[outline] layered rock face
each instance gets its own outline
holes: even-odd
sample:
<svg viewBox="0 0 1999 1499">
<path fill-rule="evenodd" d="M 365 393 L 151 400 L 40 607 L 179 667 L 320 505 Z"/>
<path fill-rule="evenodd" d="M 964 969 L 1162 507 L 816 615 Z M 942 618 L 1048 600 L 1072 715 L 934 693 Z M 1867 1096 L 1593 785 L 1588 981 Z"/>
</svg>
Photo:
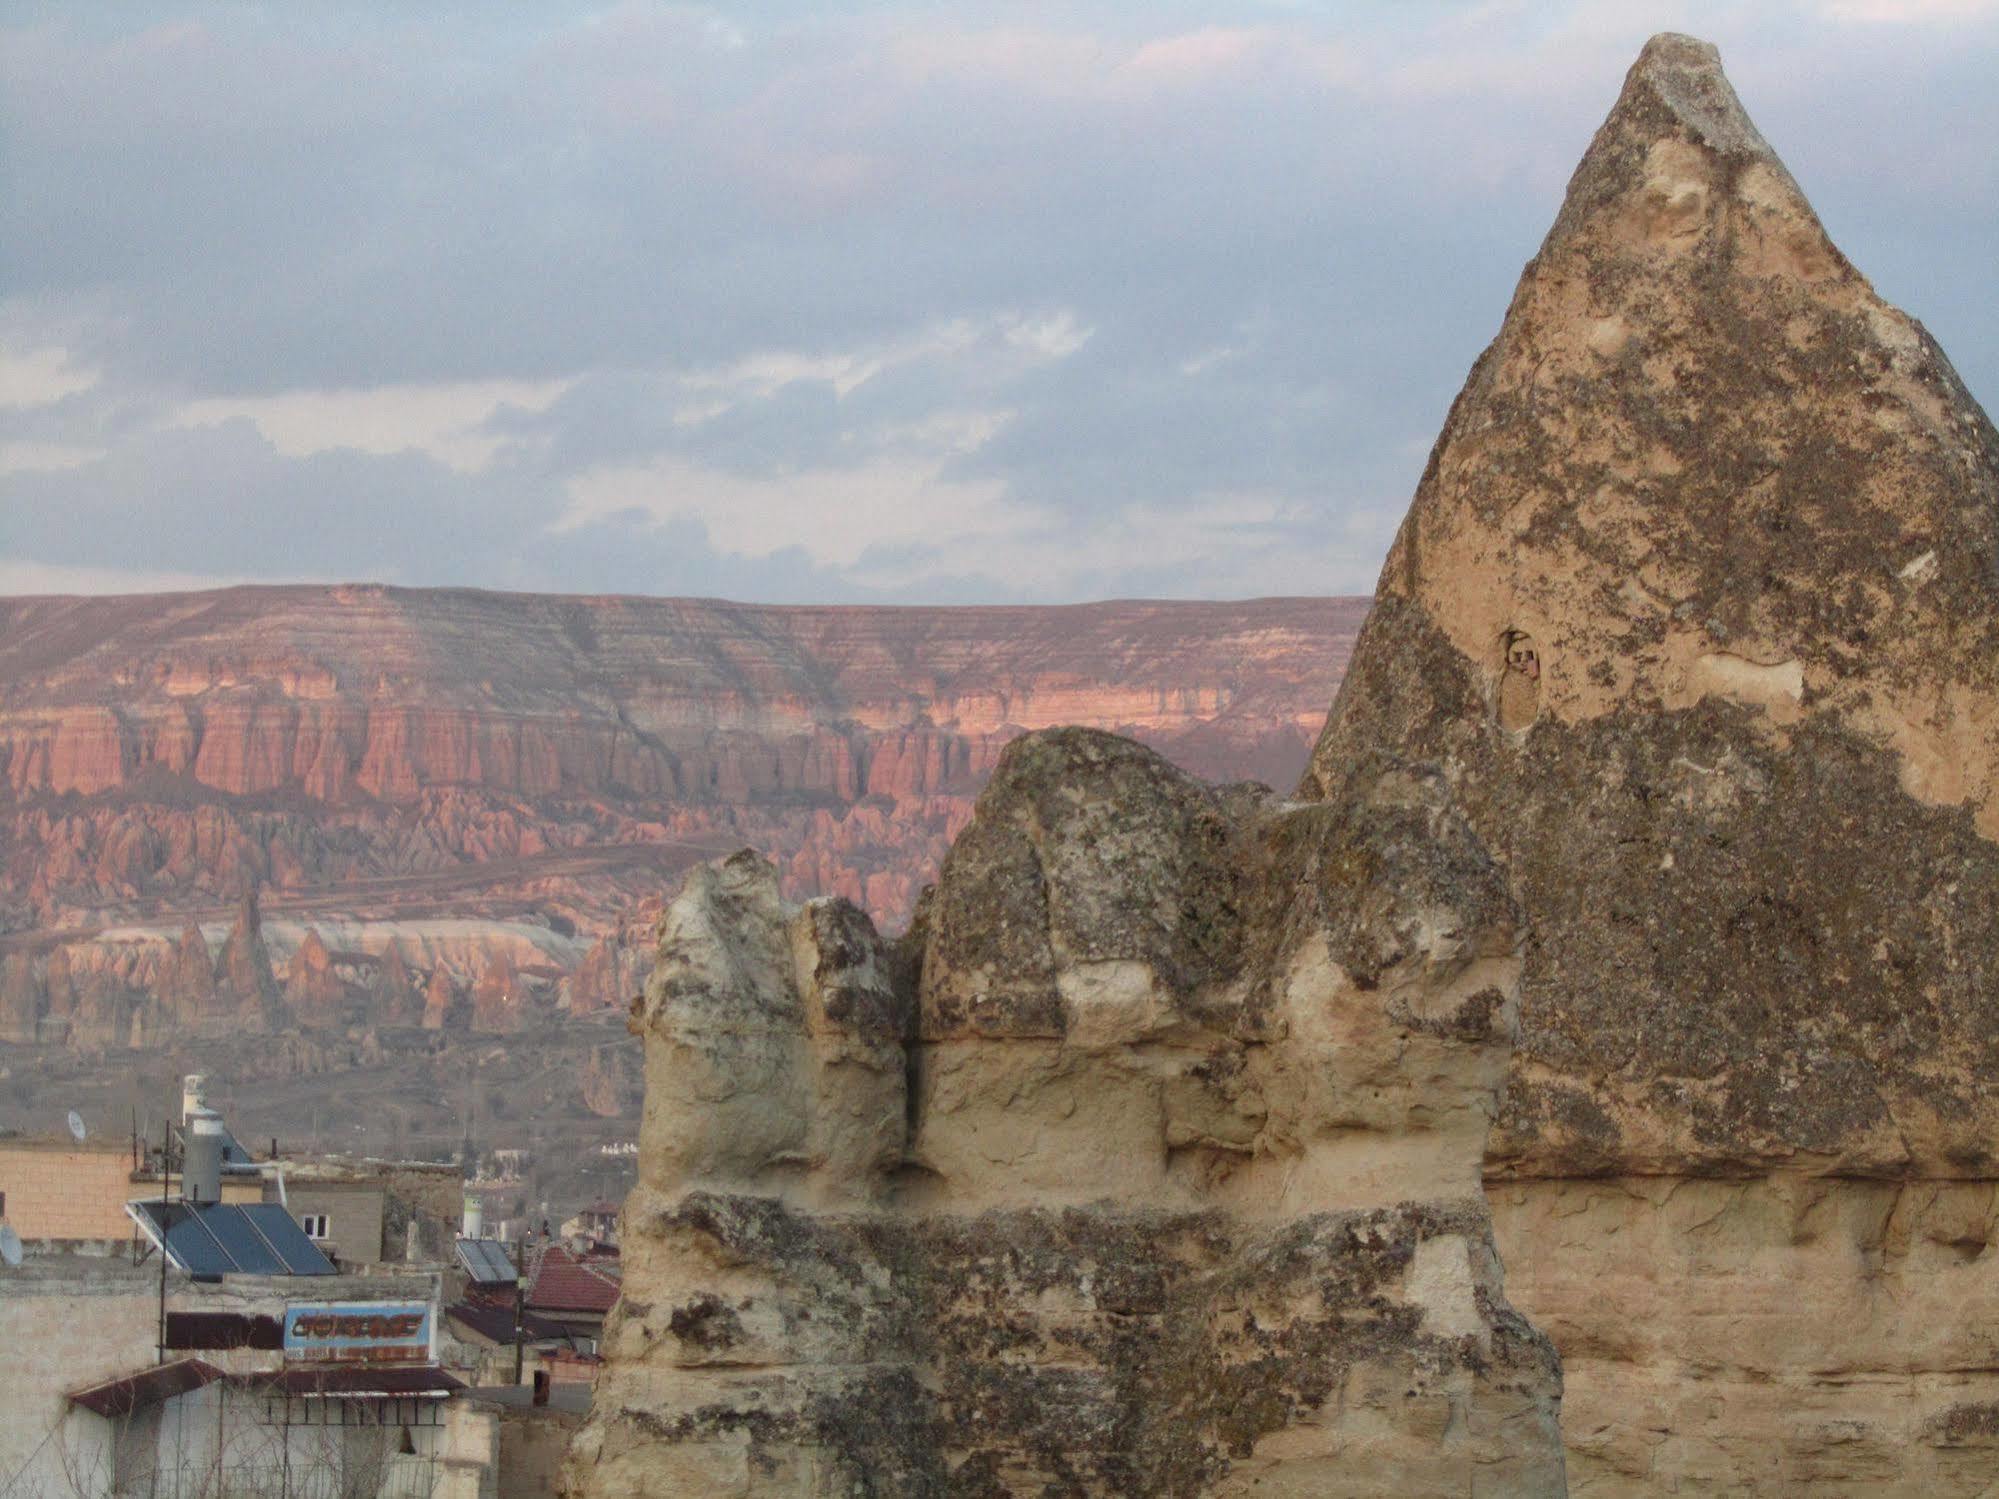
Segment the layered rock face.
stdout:
<svg viewBox="0 0 1999 1499">
<path fill-rule="evenodd" d="M 1332 796 L 1380 746 L 1441 766 L 1471 825 L 1502 865 L 1531 930 L 1521 983 L 1521 1028 L 1486 1169 L 1511 1296 L 1563 1352 L 1570 1479 L 1579 1492 L 1989 1493 L 1999 1469 L 1999 1215 L 1999 438 L 1926 331 L 1880 299 L 1831 243 L 1788 173 L 1742 112 L 1709 46 L 1665 36 L 1649 44 L 1573 180 L 1563 211 L 1449 418 L 1398 540 L 1303 793 Z"/>
<path fill-rule="evenodd" d="M 472 991 L 497 961 L 518 969 L 513 1000 L 465 1011 L 504 1031 L 561 1011 L 622 1010 L 649 966 L 651 920 L 636 919 L 689 864 L 748 843 L 780 861 L 788 894 L 838 893 L 901 925 L 1008 739 L 1061 720 L 1118 728 L 1151 741 L 1200 774 L 1293 778 L 1366 608 L 1363 600 L 1267 600 L 1236 604 L 1124 603 L 1053 609 L 782 609 L 672 599 L 566 598 L 362 587 L 302 587 L 124 598 L 0 600 L 0 957 L 23 956 L 0 1009 L 0 1037 L 116 1047 L 190 1023 L 403 1023 L 437 964 L 448 987 Z M 193 920 L 215 941 L 244 889 L 261 889 L 283 983 L 274 987 L 232 952 L 224 995 L 177 940 Z M 59 975 L 77 1002 L 55 1009 L 46 968 L 60 946 Z M 292 974 L 292 949 L 311 940 L 310 976 Z M 383 975 L 376 968 L 391 949 L 418 971 Z"/>
<path fill-rule="evenodd" d="M 1550 1346 L 1506 1305 L 1478 1175 L 1514 1032 L 1520 932 L 1502 880 L 1431 770 L 1377 755 L 1317 804 L 1279 805 L 1254 788 L 1215 793 L 1139 745 L 1096 732 L 1060 729 L 1010 745 L 907 939 L 891 945 L 845 900 L 786 905 L 774 868 L 749 852 L 696 871 L 662 923 L 659 959 L 633 1021 L 647 1048 L 639 1185 L 624 1209 L 625 1296 L 606 1329 L 607 1364 L 566 1478 L 571 1495 L 1548 1494 L 1562 1489 L 1558 1367 Z"/>
<path fill-rule="evenodd" d="M 0 872 L 0 912 L 14 928 L 78 909 L 142 910 L 148 898 L 227 900 L 250 882 L 284 891 L 443 872 L 464 864 L 541 861 L 514 874 L 606 885 L 631 864 L 632 846 L 701 839 L 710 853 L 747 839 L 783 853 L 795 888 L 834 888 L 900 922 L 1007 739 L 1030 729 L 1075 721 L 1137 734 L 1202 774 L 1289 779 L 1304 762 L 1317 719 L 1365 611 L 1365 600 L 1264 600 L 1240 604 L 1120 603 L 1061 608 L 916 609 L 774 608 L 674 599 L 568 598 L 368 587 L 298 587 L 120 598 L 0 600 L 0 810 L 11 838 Z"/>
</svg>

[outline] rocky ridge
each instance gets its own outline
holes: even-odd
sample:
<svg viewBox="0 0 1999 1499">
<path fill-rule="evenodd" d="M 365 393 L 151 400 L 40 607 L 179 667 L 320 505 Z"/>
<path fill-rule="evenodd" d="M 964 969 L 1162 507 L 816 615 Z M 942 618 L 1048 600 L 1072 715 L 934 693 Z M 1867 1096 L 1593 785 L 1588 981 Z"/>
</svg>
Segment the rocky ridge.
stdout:
<svg viewBox="0 0 1999 1499">
<path fill-rule="evenodd" d="M 1056 729 L 1011 744 L 908 937 L 891 944 L 842 899 L 786 905 L 773 867 L 749 852 L 695 871 L 662 923 L 659 961 L 632 1022 L 647 1042 L 639 1185 L 624 1207 L 625 1295 L 606 1328 L 607 1365 L 567 1474 L 572 1495 L 1407 1493 L 1545 1494 L 1562 1486 L 1554 1350 L 1507 1306 L 1478 1179 L 1483 1145 L 1510 1049 L 1520 934 L 1502 880 L 1430 771 L 1383 758 L 1336 799 L 1286 807 L 1257 787 L 1217 793 L 1137 744 L 1092 731 Z"/>
<path fill-rule="evenodd" d="M 0 1040 L 143 1047 L 237 1023 L 257 1030 L 415 1024 L 511 1030 L 538 1016 L 620 1010 L 644 980 L 660 886 L 701 856 L 749 841 L 781 861 L 792 894 L 838 892 L 900 923 L 1008 739 L 1054 720 L 1094 722 L 1140 734 L 1203 773 L 1285 778 L 1305 761 L 1315 699 L 1335 681 L 1365 605 L 1355 600 L 1106 604 L 1063 609 L 782 609 L 685 600 L 566 598 L 363 587 L 293 587 L 123 598 L 0 600 Z"/>
</svg>

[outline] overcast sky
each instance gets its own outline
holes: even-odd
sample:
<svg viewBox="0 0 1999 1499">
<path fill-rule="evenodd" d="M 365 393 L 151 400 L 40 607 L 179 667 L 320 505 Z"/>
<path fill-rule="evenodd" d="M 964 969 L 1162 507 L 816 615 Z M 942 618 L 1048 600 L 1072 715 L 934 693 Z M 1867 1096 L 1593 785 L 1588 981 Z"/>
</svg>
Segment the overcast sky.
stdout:
<svg viewBox="0 0 1999 1499">
<path fill-rule="evenodd" d="M 669 5 L 0 4 L 0 593 L 178 587 L 239 580 L 346 579 L 593 592 L 693 593 L 775 601 L 1057 601 L 1107 597 L 1367 592 L 1436 430 L 1646 34 L 1670 26 L 1718 41 L 1738 91 L 1854 262 L 1933 330 L 1988 408 L 1999 390 L 1999 0 L 1756 0 L 1752 3 L 1009 3 Z"/>
</svg>

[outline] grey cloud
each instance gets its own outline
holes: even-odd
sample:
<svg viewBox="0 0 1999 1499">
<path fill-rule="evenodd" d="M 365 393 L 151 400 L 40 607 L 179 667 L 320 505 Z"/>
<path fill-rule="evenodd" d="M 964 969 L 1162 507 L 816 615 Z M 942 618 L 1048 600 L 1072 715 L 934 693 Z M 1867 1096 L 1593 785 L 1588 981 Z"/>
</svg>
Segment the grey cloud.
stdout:
<svg viewBox="0 0 1999 1499">
<path fill-rule="evenodd" d="M 594 8 L 153 6 L 70 16 L 16 29 L 0 59 L 0 167 L 12 213 L 1 271 L 10 323 L 45 327 L 104 371 L 103 386 L 15 422 L 21 440 L 109 446 L 103 464 L 9 478 L 0 505 L 0 552 L 42 562 L 239 573 L 813 597 L 1033 597 L 1043 582 L 967 560 L 956 541 L 880 543 L 847 569 L 784 546 L 756 558 L 718 553 L 699 524 L 626 514 L 555 532 L 576 475 L 668 457 L 726 476 L 766 477 L 938 452 L 908 435 L 951 413 L 1006 414 L 984 445 L 943 457 L 939 481 L 999 487 L 1067 589 L 1091 592 L 1255 591 L 1258 565 L 1364 582 L 1450 399 L 1503 307 L 1645 28 L 1597 6 L 1102 4 L 1010 12 L 999 40 L 990 9 L 968 5 Z M 1656 20 L 1717 34 L 1739 88 L 1857 264 L 1932 327 L 1976 392 L 1999 393 L 1999 302 L 1989 291 L 1999 220 L 1998 21 L 1926 29 L 1834 24 L 1807 2 L 1751 8 L 1668 2 Z M 160 430 L 187 399 L 393 383 L 574 377 L 547 410 L 497 412 L 486 430 L 518 440 L 481 473 L 458 473 L 418 454 L 281 456 L 250 427 Z M 997 334 L 965 353 L 893 364 L 842 394 L 822 379 L 727 393 L 729 403 L 690 421 L 688 379 L 773 350 L 823 357 L 891 346 L 955 318 L 981 325 L 1067 310 L 1092 336 L 1067 358 L 1011 364 Z M 1129 508 L 1192 517 L 1223 495 L 1259 496 L 1286 517 L 1220 562 L 1076 559 Z M 1231 26 L 1274 33 L 1203 73 L 1144 83 L 1136 59 L 1147 41 Z"/>
<path fill-rule="evenodd" d="M 120 450 L 106 462 L 75 470 L 13 476 L 0 503 L 0 528 L 10 551 L 48 565 L 219 576 L 351 579 L 570 591 L 749 595 L 780 601 L 865 600 L 873 595 L 820 568 L 795 547 L 754 559 L 719 554 L 696 523 L 657 524 L 643 516 L 615 515 L 574 531 L 552 535 L 544 529 L 558 502 L 537 477 L 504 469 L 468 477 L 417 455 L 374 457 L 343 451 L 285 460 L 243 419 L 208 428 L 157 432 Z M 129 496 L 144 483 L 147 499 L 135 504 Z"/>
</svg>

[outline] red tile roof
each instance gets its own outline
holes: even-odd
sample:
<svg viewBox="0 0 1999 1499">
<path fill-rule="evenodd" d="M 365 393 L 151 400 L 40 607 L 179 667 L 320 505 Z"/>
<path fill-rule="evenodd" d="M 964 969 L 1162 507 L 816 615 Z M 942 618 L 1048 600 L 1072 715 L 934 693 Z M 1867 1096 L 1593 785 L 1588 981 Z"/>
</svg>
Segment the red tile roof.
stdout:
<svg viewBox="0 0 1999 1499">
<path fill-rule="evenodd" d="M 584 1264 L 561 1245 L 550 1245 L 539 1255 L 526 1295 L 526 1305 L 543 1312 L 607 1313 L 617 1301 L 621 1289 L 619 1280 L 607 1272 L 603 1264 Z"/>
</svg>

